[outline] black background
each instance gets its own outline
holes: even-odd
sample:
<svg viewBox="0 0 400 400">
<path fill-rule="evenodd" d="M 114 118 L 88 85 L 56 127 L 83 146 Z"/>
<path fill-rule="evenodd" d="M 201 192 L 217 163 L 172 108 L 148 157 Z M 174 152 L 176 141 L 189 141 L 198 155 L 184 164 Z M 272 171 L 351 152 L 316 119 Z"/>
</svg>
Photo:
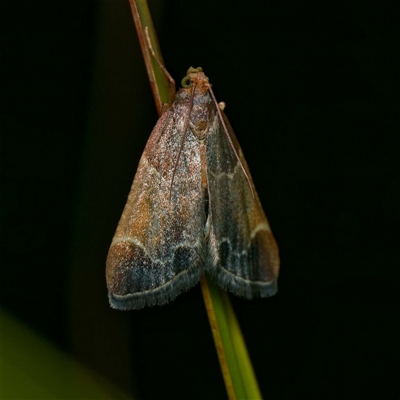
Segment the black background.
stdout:
<svg viewBox="0 0 400 400">
<path fill-rule="evenodd" d="M 400 216 L 399 135 L 399 34 L 396 2 L 333 2 L 153 1 L 151 7 L 167 69 L 179 83 L 189 66 L 201 66 L 212 81 L 217 100 L 227 102 L 226 112 L 242 146 L 260 196 L 281 251 L 280 294 L 271 299 L 251 301 L 232 299 L 264 397 L 270 399 L 347 399 L 396 397 L 399 360 L 399 220 Z M 57 346 L 133 396 L 142 399 L 224 399 L 226 395 L 199 287 L 181 296 L 168 306 L 133 312 L 120 312 L 109 309 L 104 277 L 105 258 L 142 151 L 157 117 L 127 0 L 99 1 L 1 1 L 0 5 L 1 261 L 0 297 L 2 306 Z"/>
</svg>

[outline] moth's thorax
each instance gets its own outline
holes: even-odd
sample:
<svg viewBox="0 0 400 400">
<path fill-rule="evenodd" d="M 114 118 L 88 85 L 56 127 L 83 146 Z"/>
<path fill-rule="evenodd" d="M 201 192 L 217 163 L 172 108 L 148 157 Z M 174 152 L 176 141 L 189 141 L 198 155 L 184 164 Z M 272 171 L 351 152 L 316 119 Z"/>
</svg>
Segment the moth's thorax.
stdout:
<svg viewBox="0 0 400 400">
<path fill-rule="evenodd" d="M 189 125 L 190 129 L 196 136 L 200 140 L 204 140 L 210 127 L 210 123 L 215 115 L 215 106 L 209 92 L 210 85 L 207 78 L 203 72 L 188 73 L 191 82 L 191 86 L 187 88 L 181 88 L 176 95 L 176 100 L 182 104 L 188 104 L 187 112 L 190 112 L 190 116 Z M 192 108 L 189 108 L 192 89 L 194 90 Z"/>
<path fill-rule="evenodd" d="M 193 106 L 190 115 L 190 119 L 189 126 L 191 130 L 196 136 L 198 139 L 202 140 L 206 138 L 209 129 L 215 113 L 215 107 L 211 100 L 208 92 L 203 95 L 199 95 L 194 97 Z"/>
</svg>

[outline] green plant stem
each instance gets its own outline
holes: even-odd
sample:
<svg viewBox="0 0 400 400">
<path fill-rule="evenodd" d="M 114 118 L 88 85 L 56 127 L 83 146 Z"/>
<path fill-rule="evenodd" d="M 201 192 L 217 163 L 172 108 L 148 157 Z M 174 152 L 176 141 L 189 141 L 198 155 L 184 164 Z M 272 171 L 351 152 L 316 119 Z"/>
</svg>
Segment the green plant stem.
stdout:
<svg viewBox="0 0 400 400">
<path fill-rule="evenodd" d="M 227 293 L 208 281 L 205 275 L 201 280 L 201 286 L 204 300 L 217 352 L 229 400 L 240 399 L 256 400 L 262 399 L 242 334 Z M 163 64 L 163 60 L 149 10 L 145 0 L 130 0 L 131 7 L 144 59 L 157 109 L 160 116 L 164 103 L 171 104 L 174 96 L 174 88 L 150 53 L 147 43 L 144 29 L 147 27 L 154 52 L 159 61 Z"/>
<path fill-rule="evenodd" d="M 224 379 L 229 399 L 262 399 L 254 372 L 240 328 L 229 299 L 228 293 L 206 279 L 204 275 L 201 280 L 202 292 L 220 363 L 221 369 Z"/>
<path fill-rule="evenodd" d="M 145 28 L 148 28 L 149 34 L 153 49 L 159 61 L 164 64 L 157 37 L 146 0 L 129 0 L 141 48 L 153 94 L 157 110 L 159 116 L 161 115 L 164 104 L 171 104 L 175 93 L 175 87 L 171 85 L 165 74 L 160 68 L 158 64 L 151 55 L 147 45 L 147 40 L 145 34 Z"/>
</svg>

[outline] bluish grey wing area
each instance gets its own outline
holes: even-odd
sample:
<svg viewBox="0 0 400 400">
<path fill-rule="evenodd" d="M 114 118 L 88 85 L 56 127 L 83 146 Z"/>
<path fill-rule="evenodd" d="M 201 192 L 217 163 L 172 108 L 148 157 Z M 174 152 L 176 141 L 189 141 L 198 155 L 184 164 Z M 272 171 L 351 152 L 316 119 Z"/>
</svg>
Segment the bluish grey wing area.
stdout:
<svg viewBox="0 0 400 400">
<path fill-rule="evenodd" d="M 276 292 L 279 267 L 279 259 L 278 248 L 261 205 L 240 147 L 226 117 L 224 116 L 231 138 L 250 179 L 256 197 L 253 197 L 249 184 L 241 168 L 229 142 L 217 114 L 207 137 L 207 173 L 209 196 L 209 212 L 207 224 L 207 229 L 209 233 L 208 242 L 207 270 L 221 286 L 234 294 L 248 298 L 273 296 Z"/>
<path fill-rule="evenodd" d="M 205 251 L 204 230 L 205 219 L 204 202 L 201 184 L 201 165 L 198 143 L 190 130 L 187 135 L 172 186 L 171 183 L 174 167 L 183 135 L 183 130 L 185 110 L 183 105 L 176 104 L 160 118 L 149 139 L 142 157 L 124 210 L 111 245 L 107 259 L 106 274 L 110 305 L 118 309 L 138 309 L 147 306 L 165 304 L 197 283 L 202 272 Z"/>
</svg>

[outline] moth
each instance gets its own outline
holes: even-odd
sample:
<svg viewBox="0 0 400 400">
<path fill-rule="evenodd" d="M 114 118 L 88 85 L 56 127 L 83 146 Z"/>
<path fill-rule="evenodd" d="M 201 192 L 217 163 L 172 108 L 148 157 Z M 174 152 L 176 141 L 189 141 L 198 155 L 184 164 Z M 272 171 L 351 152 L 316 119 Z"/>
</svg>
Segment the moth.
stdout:
<svg viewBox="0 0 400 400">
<path fill-rule="evenodd" d="M 110 303 L 113 308 L 125 310 L 165 304 L 197 283 L 203 273 L 207 272 L 221 287 L 236 295 L 248 298 L 273 296 L 276 292 L 279 267 L 278 248 L 253 183 L 250 172 L 234 133 L 224 112 L 223 103 L 217 103 L 208 79 L 201 68 L 190 67 L 182 83 L 182 88 L 178 91 L 172 104 L 161 116 L 151 134 L 143 153 L 124 209 L 109 251 L 106 266 L 106 276 Z"/>
</svg>

